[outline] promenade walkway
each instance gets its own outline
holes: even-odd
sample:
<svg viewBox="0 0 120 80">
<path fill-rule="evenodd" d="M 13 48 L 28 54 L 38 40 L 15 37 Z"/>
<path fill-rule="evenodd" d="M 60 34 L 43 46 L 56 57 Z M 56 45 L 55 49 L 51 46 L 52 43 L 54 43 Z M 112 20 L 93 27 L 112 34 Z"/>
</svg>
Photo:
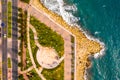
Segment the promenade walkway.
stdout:
<svg viewBox="0 0 120 80">
<path fill-rule="evenodd" d="M 24 10 L 28 8 L 29 6 L 29 13 L 33 16 L 34 16 L 40 21 L 45 24 L 53 30 L 55 31 L 63 37 L 64 41 L 64 55 L 65 53 L 64 58 L 64 80 L 71 80 L 71 71 L 72 71 L 71 67 L 72 63 L 71 64 L 72 55 L 71 44 L 72 46 L 71 41 L 71 34 L 64 29 L 59 25 L 51 19 L 50 19 L 48 15 L 47 15 L 43 12 L 41 11 L 43 10 L 39 10 L 32 5 L 28 6 L 20 2 L 19 3 L 19 7 L 23 8 Z"/>
</svg>

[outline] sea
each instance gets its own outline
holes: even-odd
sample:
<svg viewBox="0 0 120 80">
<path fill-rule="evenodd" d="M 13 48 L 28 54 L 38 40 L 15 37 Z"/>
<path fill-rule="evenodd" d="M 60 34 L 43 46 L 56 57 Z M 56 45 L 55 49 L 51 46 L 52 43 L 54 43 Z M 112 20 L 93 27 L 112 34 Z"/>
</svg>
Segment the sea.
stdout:
<svg viewBox="0 0 120 80">
<path fill-rule="evenodd" d="M 49 9 L 53 11 L 63 17 L 63 18 L 68 24 L 72 25 L 76 25 L 81 28 L 85 31 L 87 32 L 88 36 L 91 36 L 97 39 L 103 43 L 104 43 L 105 47 L 105 48 L 104 52 L 102 56 L 94 57 L 91 59 L 92 65 L 91 69 L 89 69 L 89 79 L 92 80 L 120 80 L 120 0 L 41 0 L 42 3 Z"/>
</svg>

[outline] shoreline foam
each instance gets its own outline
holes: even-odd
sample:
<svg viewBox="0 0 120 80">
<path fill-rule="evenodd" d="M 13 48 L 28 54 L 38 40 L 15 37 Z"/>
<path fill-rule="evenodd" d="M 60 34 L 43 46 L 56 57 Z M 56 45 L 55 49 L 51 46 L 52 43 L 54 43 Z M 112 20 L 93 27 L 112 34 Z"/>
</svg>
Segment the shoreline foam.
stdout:
<svg viewBox="0 0 120 80">
<path fill-rule="evenodd" d="M 95 55 L 93 55 L 94 56 L 94 58 L 97 58 L 104 55 L 106 53 L 104 52 L 105 51 L 105 44 L 102 42 L 100 40 L 90 35 L 88 32 L 82 29 L 81 26 L 76 23 L 73 24 L 69 24 L 69 22 L 67 22 L 64 18 L 64 21 L 66 21 L 66 23 L 68 23 L 69 25 L 72 27 L 74 26 L 78 27 L 85 35 L 89 40 L 92 40 L 97 42 L 100 43 L 101 46 L 102 47 L 102 50 L 100 52 L 95 54 Z M 62 0 L 61 2 L 60 0 L 56 0 L 56 2 L 58 2 L 59 5 L 58 5 L 60 7 L 60 5 L 64 5 L 64 1 Z M 49 10 L 53 12 L 55 12 L 48 8 L 47 8 L 47 6 L 45 6 L 44 2 L 43 2 L 43 0 L 40 0 L 42 4 Z M 56 14 L 57 14 L 63 18 L 62 13 L 59 14 L 57 12 Z M 64 7 L 62 6 L 62 10 Z M 71 7 L 71 6 L 70 7 Z M 76 7 L 75 8 L 76 8 Z M 61 9 L 61 8 L 60 9 Z M 64 10 L 65 10 L 65 9 Z M 76 10 L 77 10 L 77 9 Z M 60 11 L 60 10 L 59 11 Z M 61 15 L 60 14 L 61 14 Z M 75 17 L 76 18 L 76 17 Z"/>
<path fill-rule="evenodd" d="M 100 57 L 103 56 L 104 56 L 106 48 L 105 49 L 105 44 L 98 39 L 90 35 L 85 31 L 83 31 L 83 32 L 88 39 L 91 40 L 98 42 L 102 48 L 100 51 L 100 52 L 94 54 L 93 56 L 95 59 Z"/>
<path fill-rule="evenodd" d="M 67 22 L 71 27 L 72 26 L 75 26 L 79 28 L 85 35 L 89 40 L 97 41 L 99 44 L 100 42 L 100 44 L 102 48 L 102 49 L 98 54 L 97 52 L 94 56 L 93 54 L 94 58 L 99 58 L 99 57 L 104 55 L 105 54 L 104 50 L 105 52 L 105 44 L 98 39 L 93 37 L 94 36 L 92 36 L 86 31 L 81 28 L 81 26 L 76 23 L 72 24 L 69 24 L 69 22 L 68 22 L 67 21 L 68 20 L 64 19 L 64 17 L 62 14 L 61 10 L 64 10 L 65 12 L 65 9 L 62 9 L 64 8 L 63 4 L 64 6 L 64 1 L 63 0 L 59 1 L 61 0 L 56 0 L 57 3 L 58 1 L 58 5 L 60 9 L 60 10 L 57 10 L 61 12 L 57 13 L 53 10 L 49 9 L 48 6 L 46 6 L 47 4 L 48 3 L 45 4 L 43 0 L 40 0 L 41 2 L 46 8 L 47 7 L 48 10 L 50 10 L 61 16 L 64 20 L 65 21 L 66 21 L 66 24 Z M 74 11 L 77 11 L 77 8 L 76 7 L 72 8 L 76 10 Z M 72 6 L 68 6 L 70 7 L 74 6 L 73 4 Z M 76 18 L 75 16 L 74 18 Z M 52 4 L 51 3 L 51 5 L 52 5 Z M 61 14 L 62 15 L 60 15 L 60 14 Z M 60 7 L 61 7 L 61 8 L 60 8 Z"/>
<path fill-rule="evenodd" d="M 77 11 L 77 7 L 74 5 L 68 5 L 62 0 L 40 0 L 43 5 L 49 10 L 61 16 L 63 17 L 61 18 L 65 19 L 63 20 L 67 22 L 65 23 L 69 23 L 68 24 L 73 26 L 74 25 L 75 27 L 76 23 L 80 20 L 79 18 L 74 16 L 73 13 L 70 12 L 76 12 Z"/>
<path fill-rule="evenodd" d="M 103 54 L 104 49 L 105 51 L 104 45 L 105 44 L 101 42 L 97 39 L 95 39 L 89 35 L 84 31 L 83 30 L 80 26 L 78 30 L 78 27 L 72 27 L 69 25 L 64 21 L 63 21 L 62 17 L 59 16 L 51 11 L 50 11 L 46 8 L 40 3 L 39 4 L 37 3 L 39 6 L 40 7 L 41 7 L 44 12 L 48 14 L 51 18 L 59 24 L 60 24 L 68 30 L 75 34 L 78 40 L 77 39 L 77 44 L 82 44 L 83 43 L 83 46 L 77 45 L 76 44 L 77 48 L 77 51 L 79 51 L 78 53 L 83 53 L 81 52 L 80 51 L 80 49 L 83 49 L 84 54 L 77 54 L 76 58 L 78 61 L 76 62 L 77 66 L 77 68 L 79 68 L 78 71 L 81 69 L 85 71 L 78 72 L 75 77 L 79 75 L 80 72 L 80 76 L 83 77 L 79 79 L 81 80 L 85 80 L 84 79 L 85 74 L 84 74 L 86 70 L 86 68 L 89 68 L 85 65 L 88 63 L 88 65 L 90 61 L 86 60 L 90 57 L 87 55 L 94 55 L 99 52 L 102 54 Z M 89 48 L 91 49 L 88 49 L 89 50 L 85 52 L 83 48 L 84 45 L 88 45 L 86 46 Z M 81 58 L 82 58 L 84 58 L 79 60 L 83 60 L 81 61 L 84 63 L 79 63 L 78 64 L 79 59 L 77 58 L 80 58 L 79 56 L 83 56 Z M 96 49 L 94 51 L 94 47 L 96 44 L 96 48 L 95 46 Z M 82 43 L 84 42 L 81 42 L 85 40 L 87 42 Z M 34 1 L 38 1 L 38 2 L 40 1 L 36 0 Z M 80 35 L 83 37 L 78 36 Z M 86 61 L 88 62 L 83 62 Z M 79 41 L 80 39 L 81 41 Z M 79 33 L 81 34 L 78 34 Z M 90 44 L 92 45 L 89 45 Z M 85 49 L 86 51 L 86 48 Z M 80 68 L 79 67 L 80 66 Z"/>
</svg>

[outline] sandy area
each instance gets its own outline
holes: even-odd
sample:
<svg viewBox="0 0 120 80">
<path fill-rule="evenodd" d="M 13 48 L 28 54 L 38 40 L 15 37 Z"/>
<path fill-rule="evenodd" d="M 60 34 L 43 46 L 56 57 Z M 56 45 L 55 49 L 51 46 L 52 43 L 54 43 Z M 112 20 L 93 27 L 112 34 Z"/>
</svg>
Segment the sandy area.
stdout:
<svg viewBox="0 0 120 80">
<path fill-rule="evenodd" d="M 89 67 L 90 66 L 90 62 L 88 60 L 88 56 L 92 54 L 94 54 L 98 52 L 100 52 L 100 51 L 102 48 L 100 44 L 98 42 L 91 40 L 88 39 L 79 28 L 75 27 L 72 27 L 66 23 L 65 22 L 61 17 L 51 11 L 50 11 L 41 4 L 40 4 L 39 0 L 34 0 L 34 2 L 32 2 L 34 6 L 35 6 L 39 9 L 44 11 L 46 13 L 55 21 L 60 24 L 66 29 L 70 31 L 70 32 L 76 36 L 76 73 L 75 77 L 76 75 L 76 80 L 84 80 L 84 76 L 85 68 Z"/>
</svg>

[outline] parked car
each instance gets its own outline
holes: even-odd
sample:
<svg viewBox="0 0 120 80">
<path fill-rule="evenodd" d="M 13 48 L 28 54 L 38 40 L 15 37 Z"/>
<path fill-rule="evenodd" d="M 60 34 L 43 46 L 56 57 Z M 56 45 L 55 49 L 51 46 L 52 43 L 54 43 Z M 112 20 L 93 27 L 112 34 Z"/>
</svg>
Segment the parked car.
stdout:
<svg viewBox="0 0 120 80">
<path fill-rule="evenodd" d="M 8 37 L 6 36 L 8 35 L 4 34 L 4 38 Z"/>
</svg>

